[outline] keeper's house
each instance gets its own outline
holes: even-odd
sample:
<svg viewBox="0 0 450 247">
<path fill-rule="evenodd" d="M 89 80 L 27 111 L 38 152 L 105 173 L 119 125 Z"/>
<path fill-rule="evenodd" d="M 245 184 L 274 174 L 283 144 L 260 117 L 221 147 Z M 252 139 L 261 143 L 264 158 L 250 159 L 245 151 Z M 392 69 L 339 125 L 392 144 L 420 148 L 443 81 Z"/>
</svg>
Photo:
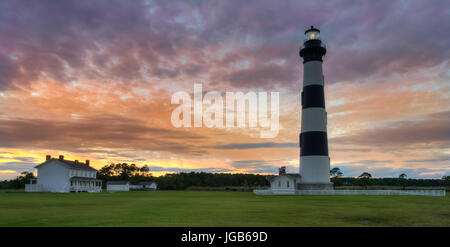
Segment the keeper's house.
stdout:
<svg viewBox="0 0 450 247">
<path fill-rule="evenodd" d="M 38 171 L 37 184 L 27 184 L 25 188 L 25 192 L 102 192 L 102 181 L 96 178 L 97 170 L 90 166 L 89 159 L 84 163 L 82 163 L 77 160 L 73 161 L 65 160 L 63 155 L 60 155 L 59 158 L 52 158 L 47 154 L 45 162 L 35 167 Z"/>
<path fill-rule="evenodd" d="M 130 189 L 130 183 L 127 181 L 107 181 L 107 191 L 129 191 Z"/>
</svg>

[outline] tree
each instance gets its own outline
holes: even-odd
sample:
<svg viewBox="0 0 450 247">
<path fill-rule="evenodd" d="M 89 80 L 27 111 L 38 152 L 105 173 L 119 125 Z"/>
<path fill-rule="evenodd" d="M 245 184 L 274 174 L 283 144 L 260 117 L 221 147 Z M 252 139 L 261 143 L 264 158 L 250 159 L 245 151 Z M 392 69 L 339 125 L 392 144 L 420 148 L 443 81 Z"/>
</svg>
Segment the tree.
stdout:
<svg viewBox="0 0 450 247">
<path fill-rule="evenodd" d="M 341 168 L 336 167 L 330 170 L 330 175 L 334 177 L 338 177 L 343 176 L 343 174 L 340 169 Z"/>
<path fill-rule="evenodd" d="M 372 175 L 371 174 L 367 172 L 363 172 L 359 177 L 360 178 L 370 178 L 368 179 L 372 178 Z"/>
<path fill-rule="evenodd" d="M 138 176 L 140 172 L 145 172 L 147 177 L 152 175 L 148 173 L 149 171 L 148 167 L 144 167 L 140 168 L 133 164 L 128 165 L 127 163 L 119 163 L 115 164 L 113 163 L 111 164 L 103 167 L 99 170 L 98 174 L 100 179 L 106 180 L 112 178 L 110 177 L 115 177 L 116 180 L 120 179 L 123 180 L 128 180 L 132 177 Z"/>
<path fill-rule="evenodd" d="M 443 176 L 442 178 L 444 181 L 445 186 L 450 186 L 450 176 Z"/>
<path fill-rule="evenodd" d="M 98 171 L 98 175 L 102 176 L 109 177 L 114 175 L 114 165 L 112 162 L 112 164 L 104 166 Z"/>
<path fill-rule="evenodd" d="M 127 163 L 124 163 L 120 164 L 116 164 L 114 168 L 115 172 L 122 178 L 120 179 L 127 179 L 133 175 L 134 173 L 138 171 L 138 167 L 134 164 L 128 165 Z"/>
<path fill-rule="evenodd" d="M 146 165 L 142 166 L 144 167 L 138 168 L 140 173 L 141 173 L 141 175 L 145 177 L 147 176 L 151 176 L 152 174 L 151 175 L 150 170 L 148 166 Z"/>
<path fill-rule="evenodd" d="M 361 181 L 365 187 L 366 190 L 368 186 L 371 178 L 372 178 L 372 175 L 371 174 L 367 172 L 363 172 L 359 177 L 361 180 Z"/>
<path fill-rule="evenodd" d="M 402 184 L 403 189 L 405 189 L 407 181 L 407 179 L 406 181 L 407 175 L 404 173 L 403 173 L 399 175 L 399 179 L 401 186 Z"/>
<path fill-rule="evenodd" d="M 10 181 L 11 187 L 17 189 L 24 188 L 26 183 L 30 183 L 30 179 L 35 179 L 36 177 L 32 174 L 34 173 L 30 172 L 24 171 L 26 172 L 22 172 L 21 175 Z"/>
</svg>

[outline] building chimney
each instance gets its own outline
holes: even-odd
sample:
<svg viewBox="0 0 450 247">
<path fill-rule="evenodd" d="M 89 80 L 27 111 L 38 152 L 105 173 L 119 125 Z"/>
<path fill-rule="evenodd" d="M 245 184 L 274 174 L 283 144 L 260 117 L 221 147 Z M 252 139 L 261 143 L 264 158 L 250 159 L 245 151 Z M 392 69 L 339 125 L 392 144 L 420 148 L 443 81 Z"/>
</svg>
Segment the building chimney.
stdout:
<svg viewBox="0 0 450 247">
<path fill-rule="evenodd" d="M 51 155 L 46 155 L 46 161 L 47 161 L 51 159 Z"/>
<path fill-rule="evenodd" d="M 90 165 L 90 160 L 86 160 L 85 164 L 88 166 Z"/>
<path fill-rule="evenodd" d="M 286 174 L 286 168 L 287 167 L 283 166 L 279 168 L 279 175 Z"/>
<path fill-rule="evenodd" d="M 59 160 L 64 160 L 64 156 L 63 155 L 59 155 Z"/>
</svg>

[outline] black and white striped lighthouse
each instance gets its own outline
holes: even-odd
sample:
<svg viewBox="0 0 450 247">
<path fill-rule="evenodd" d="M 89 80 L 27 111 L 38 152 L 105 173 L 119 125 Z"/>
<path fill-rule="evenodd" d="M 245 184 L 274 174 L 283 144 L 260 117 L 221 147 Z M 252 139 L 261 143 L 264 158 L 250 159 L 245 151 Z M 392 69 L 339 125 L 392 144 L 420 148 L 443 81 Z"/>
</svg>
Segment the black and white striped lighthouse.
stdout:
<svg viewBox="0 0 450 247">
<path fill-rule="evenodd" d="M 302 115 L 300 139 L 300 169 L 301 181 L 298 185 L 298 189 L 333 189 L 330 179 L 330 160 L 328 152 L 327 131 L 327 113 L 325 107 L 324 78 L 322 70 L 323 57 L 326 53 L 326 49 L 325 45 L 320 38 L 320 30 L 311 26 L 305 33 L 306 38 L 300 50 L 299 54 L 303 59 L 303 66 L 304 70 L 303 77 L 303 89 L 301 95 Z"/>
</svg>

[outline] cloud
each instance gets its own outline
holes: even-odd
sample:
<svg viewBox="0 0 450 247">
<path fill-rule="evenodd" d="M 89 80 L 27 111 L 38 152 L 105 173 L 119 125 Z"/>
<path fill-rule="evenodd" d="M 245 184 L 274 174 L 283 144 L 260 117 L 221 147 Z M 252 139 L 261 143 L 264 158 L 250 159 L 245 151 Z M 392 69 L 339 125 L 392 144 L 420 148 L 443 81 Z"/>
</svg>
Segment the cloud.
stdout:
<svg viewBox="0 0 450 247">
<path fill-rule="evenodd" d="M 439 158 L 427 159 L 416 159 L 406 160 L 406 162 L 417 163 L 427 163 L 447 161 L 450 161 L 450 156 L 446 155 L 448 156 L 437 157 Z M 449 164 L 450 166 L 450 163 Z"/>
<path fill-rule="evenodd" d="M 335 166 L 342 165 L 352 165 L 356 164 L 375 165 L 379 165 L 388 164 L 394 162 L 393 160 L 358 160 L 356 161 L 348 162 L 338 163 L 334 163 Z"/>
<path fill-rule="evenodd" d="M 294 167 L 282 160 L 236 160 L 229 163 L 234 168 L 241 170 L 246 170 L 247 172 L 258 173 L 271 173 L 273 174 L 278 172 L 278 168 L 281 166 L 286 166 L 288 171 L 289 172 L 294 173 L 298 173 L 298 168 Z"/>
<path fill-rule="evenodd" d="M 12 61 L 4 55 L 0 53 L 0 91 L 6 88 L 9 84 L 12 79 L 17 76 L 18 70 L 17 65 Z"/>
<path fill-rule="evenodd" d="M 298 147 L 298 143 L 287 142 L 285 143 L 265 142 L 262 142 L 260 143 L 238 143 L 222 145 L 213 146 L 209 146 L 209 148 L 222 149 L 246 149 L 265 148 L 293 148 Z"/>
<path fill-rule="evenodd" d="M 124 148 L 142 150 L 163 151 L 177 153 L 190 153 L 196 155 L 200 155 L 205 153 L 205 151 L 195 150 L 192 145 L 188 145 L 184 144 L 186 140 L 191 140 L 192 143 L 205 137 L 182 131 L 158 128 L 154 128 L 146 126 L 139 120 L 127 118 L 115 115 L 99 115 L 88 118 L 74 121 L 54 121 L 38 119 L 20 119 L 0 120 L 0 146 L 4 147 L 37 148 L 72 150 L 101 147 L 116 148 Z"/>
<path fill-rule="evenodd" d="M 351 177 L 355 177 L 360 175 L 364 172 L 368 172 L 374 177 L 397 177 L 403 173 L 407 174 L 408 178 L 441 178 L 445 175 L 450 173 L 450 168 L 413 168 L 399 167 L 401 168 L 394 167 L 382 166 L 378 166 L 366 165 L 362 164 L 360 165 L 343 165 L 335 166 L 340 168 L 343 172 L 344 176 Z"/>
<path fill-rule="evenodd" d="M 37 163 L 23 162 L 0 162 L 0 170 L 10 171 L 11 170 L 15 171 L 18 173 L 24 172 L 25 171 L 32 172 L 34 171 L 34 167 L 38 164 Z"/>
<path fill-rule="evenodd" d="M 364 145 L 373 147 L 381 150 L 388 149 L 399 146 L 405 147 L 410 146 L 426 144 L 433 144 L 437 147 L 447 148 L 450 141 L 450 131 L 448 126 L 450 126 L 450 111 L 428 114 L 424 120 L 415 120 L 399 121 L 387 124 L 376 128 L 370 129 L 370 128 L 362 130 L 353 134 L 340 137 L 331 138 L 330 142 L 334 145 L 339 144 Z"/>
<path fill-rule="evenodd" d="M 184 173 L 197 172 L 216 173 L 224 173 L 233 171 L 233 170 L 222 168 L 216 168 L 212 167 L 206 168 L 195 168 L 197 169 L 179 168 L 165 167 L 157 166 L 148 166 L 150 172 L 171 172 Z"/>
<path fill-rule="evenodd" d="M 271 87 L 276 85 L 291 88 L 298 79 L 300 60 L 298 50 L 303 38 L 303 29 L 312 23 L 322 28 L 324 39 L 330 46 L 325 65 L 328 83 L 350 80 L 362 80 L 373 75 L 393 72 L 404 73 L 414 69 L 434 66 L 448 60 L 450 35 L 446 32 L 450 27 L 444 1 L 435 1 L 431 4 L 415 1 L 409 3 L 386 1 L 370 2 L 366 4 L 355 4 L 351 1 L 340 1 L 324 4 L 287 1 L 276 2 L 264 1 L 253 2 L 229 1 L 220 4 L 174 1 L 169 5 L 163 1 L 135 1 L 131 3 L 119 1 L 67 1 L 30 3 L 26 1 L 2 2 L 0 16 L 2 36 L 0 40 L 0 74 L 1 90 L 17 85 L 26 85 L 44 75 L 66 83 L 76 79 L 78 74 L 85 74 L 93 78 L 108 78 L 131 82 L 138 80 L 148 81 L 142 71 L 158 79 L 182 78 L 186 75 L 206 75 L 212 70 L 210 81 L 220 80 L 236 87 Z M 228 71 L 236 59 L 244 57 L 254 64 L 248 69 Z M 286 60 L 285 64 L 270 63 L 274 59 Z M 178 60 L 183 57 L 187 59 L 183 62 Z"/>
<path fill-rule="evenodd" d="M 12 157 L 0 156 L 0 159 L 7 159 L 18 160 L 22 162 L 28 162 L 28 163 L 32 162 L 36 162 L 37 160 L 35 158 L 31 157 L 20 157 L 14 156 Z"/>
<path fill-rule="evenodd" d="M 230 73 L 228 72 L 220 76 L 219 80 L 229 82 L 233 86 L 240 87 L 253 88 L 264 87 L 268 87 L 276 85 L 289 85 L 287 84 L 294 81 L 298 81 L 298 74 L 296 73 L 295 66 L 289 66 L 273 64 L 266 64 L 254 66 L 248 69 L 235 70 Z"/>
</svg>

